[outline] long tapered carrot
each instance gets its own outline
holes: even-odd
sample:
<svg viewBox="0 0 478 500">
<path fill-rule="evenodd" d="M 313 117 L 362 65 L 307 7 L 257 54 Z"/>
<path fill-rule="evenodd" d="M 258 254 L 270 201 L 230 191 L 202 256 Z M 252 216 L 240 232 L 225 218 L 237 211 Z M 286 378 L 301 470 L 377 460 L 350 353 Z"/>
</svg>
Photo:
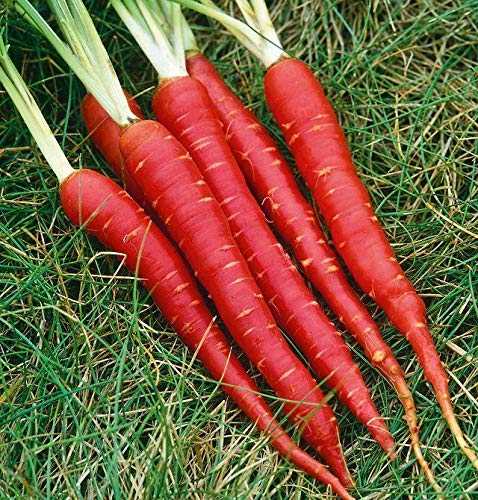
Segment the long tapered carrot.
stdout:
<svg viewBox="0 0 478 500">
<path fill-rule="evenodd" d="M 245 181 L 226 143 L 224 134 L 204 87 L 190 78 L 184 78 L 160 87 L 154 96 L 153 107 L 158 118 L 181 142 L 188 150 L 224 211 L 236 241 L 247 261 L 256 281 L 280 324 L 290 335 L 309 361 L 314 370 L 332 388 L 337 390 L 340 400 L 350 408 L 361 422 L 365 424 L 373 436 L 388 453 L 393 454 L 394 443 L 369 394 L 359 370 L 354 362 L 344 341 L 322 310 L 288 256 L 270 229 L 257 203 L 248 189 Z"/>
<path fill-rule="evenodd" d="M 331 487 L 342 499 L 352 499 L 338 480 L 323 466 L 297 447 L 275 420 L 264 400 L 260 397 L 256 386 L 232 352 L 223 334 L 215 324 L 185 264 L 168 240 L 145 214 L 143 209 L 124 191 L 112 181 L 99 173 L 86 169 L 78 171 L 71 168 L 28 89 L 9 58 L 2 39 L 0 41 L 0 79 L 17 107 L 46 158 L 59 180 L 61 201 L 66 214 L 74 224 L 80 225 L 109 248 L 124 255 L 127 268 L 138 276 L 151 294 L 155 302 L 189 348 L 196 352 L 198 357 L 216 380 L 220 381 L 224 390 L 270 439 L 273 446 L 302 470 Z"/>
<path fill-rule="evenodd" d="M 132 6 L 140 3 L 115 1 L 113 5 L 154 63 L 160 77 L 160 83 L 153 97 L 153 109 L 158 119 L 183 145 L 189 152 L 224 211 L 236 241 L 248 263 L 255 279 L 280 324 L 289 334 L 305 355 L 316 373 L 326 380 L 330 387 L 337 390 L 339 397 L 368 428 L 372 435 L 388 453 L 393 454 L 394 442 L 370 397 L 366 386 L 358 368 L 354 363 L 346 344 L 324 314 L 300 275 L 270 229 L 258 204 L 252 195 L 228 145 L 218 116 L 206 90 L 201 83 L 188 76 L 184 76 L 184 52 L 181 45 L 155 43 L 154 33 L 163 30 L 168 33 L 159 22 L 150 30 L 152 21 L 158 14 L 157 5 L 143 5 L 135 10 Z M 182 22 L 182 18 L 174 19 L 179 7 L 173 5 L 171 24 Z M 172 62 L 177 59 L 176 77 L 174 77 Z M 168 65 L 160 60 L 168 55 L 169 50 Z M 182 42 L 182 30 L 178 29 L 179 35 Z M 168 73 L 163 73 L 165 66 Z"/>
<path fill-rule="evenodd" d="M 447 374 L 441 362 L 427 323 L 425 305 L 404 273 L 373 210 L 368 193 L 357 174 L 343 131 L 321 85 L 311 70 L 305 63 L 290 57 L 284 52 L 263 0 L 235 0 L 249 25 L 226 15 L 209 0 L 175 0 L 220 21 L 262 61 L 267 69 L 264 81 L 266 100 L 279 125 L 296 160 L 298 169 L 304 178 L 329 228 L 336 247 L 356 281 L 377 303 L 385 312 L 399 332 L 409 341 L 417 356 L 426 378 L 432 386 L 443 415 L 460 448 L 477 469 L 478 457 L 465 439 L 454 413 L 449 390 Z"/>
<path fill-rule="evenodd" d="M 126 265 L 150 291 L 154 301 L 186 345 L 193 351 L 214 379 L 220 381 L 222 388 L 270 439 L 271 445 L 298 467 L 325 484 L 331 485 L 336 493 L 345 498 L 351 498 L 337 479 L 323 466 L 298 447 L 278 424 L 255 384 L 233 353 L 224 335 L 215 324 L 185 264 L 172 245 L 127 193 L 112 181 L 91 170 L 82 170 L 67 179 L 61 186 L 61 199 L 64 210 L 74 224 L 81 225 L 107 247 L 126 256 Z"/>
<path fill-rule="evenodd" d="M 167 227 L 170 234 L 186 256 L 201 281 L 209 292 L 223 320 L 242 349 L 262 373 L 269 384 L 284 402 L 284 408 L 292 420 L 301 424 L 303 437 L 316 448 L 332 467 L 345 485 L 352 485 L 341 448 L 336 420 L 314 379 L 288 346 L 281 334 L 232 236 L 224 213 L 189 155 L 175 138 L 162 126 L 156 122 L 139 120 L 132 112 L 92 21 L 81 0 L 50 0 L 49 4 L 56 16 L 68 42 L 64 43 L 49 27 L 27 0 L 20 0 L 22 10 L 32 22 L 51 42 L 110 116 L 123 128 L 120 143 L 126 171 L 140 187 L 147 201 Z"/>
<path fill-rule="evenodd" d="M 343 133 L 335 114 L 320 85 L 311 71 L 305 64 L 296 60 L 286 60 L 275 65 L 268 71 L 265 81 L 266 96 L 270 107 L 281 127 L 288 144 L 329 228 L 335 245 L 358 284 L 384 310 L 394 326 L 410 343 L 417 355 L 425 376 L 432 386 L 445 418 L 460 447 L 478 469 L 478 458 L 466 442 L 453 411 L 448 384 L 448 376 L 440 359 L 427 323 L 425 304 L 405 275 L 374 212 L 369 195 L 358 177 Z M 306 103 L 295 92 L 289 93 L 294 86 L 310 97 Z M 281 109 L 286 101 L 292 106 L 301 108 L 301 113 L 294 112 L 292 108 Z M 308 149 L 308 155 L 303 154 Z"/>
<path fill-rule="evenodd" d="M 114 147 L 119 151 L 120 143 L 120 136 L 117 132 L 121 132 L 121 128 L 110 117 L 103 117 L 104 111 L 96 100 L 92 96 L 88 95 L 83 102 L 87 101 L 89 105 L 83 107 L 82 111 L 87 123 L 95 123 L 99 116 L 102 125 L 93 136 L 93 140 L 100 151 L 107 149 L 105 155 L 112 154 Z M 319 374 L 332 377 L 337 387 L 340 387 L 340 381 L 333 369 L 336 363 L 330 367 L 328 361 L 330 352 L 337 352 L 336 346 L 332 345 L 319 351 L 324 362 L 318 365 L 320 367 Z M 350 354 L 346 350 L 343 355 L 340 351 L 334 360 L 340 360 L 344 359 L 350 365 Z M 338 335 L 325 317 L 321 315 L 320 317 L 324 328 L 333 331 L 334 335 Z M 362 412 L 363 420 L 370 421 L 371 428 L 374 428 L 374 415 L 370 416 Z M 304 314 L 308 316 L 311 308 L 317 307 L 316 302 L 310 304 L 308 310 L 304 310 Z M 97 140 L 99 133 L 105 134 L 101 140 Z M 300 326 L 299 322 L 295 321 L 296 328 L 299 330 Z M 339 343 L 339 348 L 344 349 L 343 344 Z M 341 372 L 344 372 L 348 367 L 344 366 Z M 135 185 L 137 185 L 133 178 L 129 177 Z M 341 394 L 345 393 L 344 399 L 347 395 L 342 389 Z M 142 199 L 144 197 L 138 186 Z M 106 135 L 113 130 L 111 136 Z M 350 392 L 350 384 L 346 390 Z M 108 137 L 111 137 L 111 141 L 107 141 Z M 122 166 L 125 166 L 122 160 Z M 96 128 L 93 125 L 92 129 Z"/>
</svg>

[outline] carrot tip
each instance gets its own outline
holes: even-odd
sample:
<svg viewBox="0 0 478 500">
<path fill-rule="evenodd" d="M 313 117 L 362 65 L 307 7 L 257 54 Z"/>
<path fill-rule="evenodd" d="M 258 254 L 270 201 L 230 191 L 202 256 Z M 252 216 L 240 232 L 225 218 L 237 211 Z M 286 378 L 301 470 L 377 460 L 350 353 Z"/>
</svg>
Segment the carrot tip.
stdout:
<svg viewBox="0 0 478 500">
<path fill-rule="evenodd" d="M 432 384 L 439 404 L 441 408 L 443 416 L 447 423 L 451 432 L 455 438 L 464 455 L 469 459 L 474 467 L 478 470 L 478 457 L 471 447 L 466 441 L 462 431 L 454 413 L 453 408 L 447 386 L 438 387 Z"/>
<path fill-rule="evenodd" d="M 412 435 L 413 449 L 417 460 L 426 478 L 429 483 L 433 488 L 438 495 L 440 500 L 444 499 L 443 493 L 442 489 L 437 482 L 432 471 L 423 456 L 418 437 L 418 432 Z"/>
<path fill-rule="evenodd" d="M 453 412 L 445 414 L 445 417 L 450 429 L 463 453 L 471 462 L 474 467 L 478 470 L 478 458 L 476 454 L 472 449 L 467 443 L 462 432 L 457 420 Z"/>
<path fill-rule="evenodd" d="M 329 481 L 329 484 L 332 488 L 335 493 L 341 498 L 345 500 L 354 500 L 354 497 L 348 493 L 347 489 L 355 488 L 355 483 L 349 477 L 350 485 L 343 484 L 345 483 L 334 477 L 335 481 Z"/>
<path fill-rule="evenodd" d="M 347 468 L 346 474 L 348 475 L 340 477 L 341 482 L 345 487 L 347 489 L 354 489 L 356 488 L 356 484 L 349 470 Z"/>
<path fill-rule="evenodd" d="M 339 471 L 339 469 L 335 467 L 331 467 L 333 472 L 339 480 L 342 485 L 347 489 L 354 489 L 355 487 L 355 483 L 353 479 L 351 474 L 346 466 L 344 467 L 346 468 L 342 467 Z"/>
<path fill-rule="evenodd" d="M 343 484 L 339 482 L 340 483 L 331 485 L 333 490 L 341 499 L 346 500 L 355 500 L 355 498 L 344 488 Z"/>
<path fill-rule="evenodd" d="M 354 497 L 347 493 L 348 494 L 344 494 L 343 496 L 344 500 L 355 500 L 355 497 Z"/>
<path fill-rule="evenodd" d="M 428 482 L 439 496 L 440 500 L 443 498 L 443 491 L 437 482 L 432 471 L 422 453 L 419 437 L 419 428 L 417 422 L 417 417 L 415 405 L 412 395 L 399 366 L 395 362 L 390 365 L 390 363 L 386 366 L 382 364 L 381 368 L 387 377 L 392 383 L 405 411 L 405 420 L 409 428 L 411 443 L 417 461 Z"/>
</svg>

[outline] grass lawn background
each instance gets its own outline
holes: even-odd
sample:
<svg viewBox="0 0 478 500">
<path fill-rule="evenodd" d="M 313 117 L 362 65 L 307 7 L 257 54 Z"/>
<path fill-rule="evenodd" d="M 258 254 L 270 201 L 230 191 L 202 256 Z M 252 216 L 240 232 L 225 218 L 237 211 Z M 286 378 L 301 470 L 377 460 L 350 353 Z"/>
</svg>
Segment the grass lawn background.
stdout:
<svg viewBox="0 0 478 500">
<path fill-rule="evenodd" d="M 70 224 L 61 210 L 56 181 L 4 91 L 0 90 L 0 498 L 272 498 L 297 499 L 326 494 L 324 488 L 280 459 L 192 357 L 157 311 L 146 294 L 112 254 Z M 478 20 L 476 0 L 361 1 L 319 0 L 281 0 L 269 2 L 285 48 L 313 66 L 334 104 L 347 133 L 355 161 L 401 263 L 427 303 L 433 335 L 450 377 L 452 397 L 459 420 L 470 441 L 478 444 L 478 75 Z M 356 480 L 358 498 L 434 498 L 434 494 L 419 471 L 410 447 L 402 409 L 389 384 L 374 370 L 348 335 L 349 344 L 379 407 L 397 441 L 399 458 L 392 464 L 350 413 L 333 399 L 347 459 Z M 111 173 L 88 139 L 78 111 L 84 88 L 48 44 L 2 4 L 0 14 L 13 59 L 27 81 L 72 164 Z M 441 418 L 437 404 L 408 345 L 370 301 L 365 299 L 406 373 L 418 407 L 424 453 L 449 498 L 477 498 L 478 474 L 461 454 Z M 286 149 L 263 101 L 261 65 L 215 23 L 189 13 L 202 47 L 234 89 L 260 117 Z M 106 1 L 88 1 L 94 20 L 125 88 L 137 95 L 147 113 L 157 76 Z M 278 413 L 281 405 L 262 383 L 265 395 Z"/>
</svg>

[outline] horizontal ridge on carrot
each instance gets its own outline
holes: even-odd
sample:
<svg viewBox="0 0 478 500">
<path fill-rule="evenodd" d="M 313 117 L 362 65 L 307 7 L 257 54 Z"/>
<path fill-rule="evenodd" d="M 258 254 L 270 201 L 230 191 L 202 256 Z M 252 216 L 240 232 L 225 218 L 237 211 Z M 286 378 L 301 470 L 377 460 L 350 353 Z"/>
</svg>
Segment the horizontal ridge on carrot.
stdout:
<svg viewBox="0 0 478 500">
<path fill-rule="evenodd" d="M 258 204 L 251 193 L 227 142 L 218 116 L 204 86 L 184 72 L 185 51 L 183 45 L 182 16 L 178 5 L 170 4 L 164 22 L 160 24 L 157 2 L 134 9 L 133 3 L 114 0 L 112 3 L 158 71 L 160 82 L 153 98 L 153 109 L 159 121 L 178 139 L 191 155 L 226 216 L 235 239 L 259 287 L 280 325 L 291 337 L 304 354 L 314 370 L 331 388 L 336 389 L 339 397 L 367 427 L 372 435 L 389 454 L 393 455 L 394 441 L 374 405 L 359 370 L 342 338 L 323 312 L 297 270 L 271 230 Z M 164 32 L 164 38 L 173 38 L 173 42 L 165 43 L 154 35 L 160 31 Z M 164 26 L 170 21 L 172 35 Z M 152 20 L 157 18 L 158 22 L 151 28 Z M 172 65 L 176 59 L 176 72 Z"/>
<path fill-rule="evenodd" d="M 69 45 L 63 42 L 36 13 L 35 25 L 46 36 L 109 115 L 122 128 L 120 146 L 126 171 L 138 185 L 144 196 L 190 263 L 199 278 L 210 294 L 224 322 L 240 347 L 261 372 L 269 384 L 284 402 L 284 409 L 292 421 L 300 424 L 303 437 L 319 451 L 347 487 L 351 482 L 341 448 L 336 420 L 316 382 L 285 341 L 233 238 L 223 212 L 190 156 L 165 127 L 154 121 L 138 119 L 131 111 L 114 71 L 109 70 L 105 78 L 104 73 L 111 63 L 85 7 L 80 0 L 50 0 L 49 4 L 58 19 Z M 104 64 L 98 65 L 98 54 Z M 101 81 L 99 89 L 94 85 Z"/>
<path fill-rule="evenodd" d="M 53 135 L 28 89 L 9 58 L 2 39 L 0 41 L 0 80 L 11 97 L 59 181 L 61 202 L 67 215 L 74 224 L 82 226 L 106 246 L 114 251 L 125 255 L 125 263 L 128 269 L 139 277 L 150 292 L 155 302 L 189 348 L 196 351 L 198 357 L 216 380 L 220 380 L 223 388 L 243 410 L 269 438 L 278 451 L 307 473 L 328 485 L 343 499 L 352 498 L 336 478 L 322 465 L 297 447 L 275 420 L 264 400 L 259 396 L 257 388 L 231 350 L 224 335 L 215 324 L 186 265 L 168 240 L 134 200 L 113 181 L 98 173 L 88 169 L 76 170 L 72 168 Z"/>
<path fill-rule="evenodd" d="M 266 100 L 296 160 L 298 169 L 305 180 L 330 230 L 335 246 L 360 287 L 373 298 L 385 312 L 395 327 L 409 341 L 417 356 L 426 378 L 432 386 L 443 415 L 459 446 L 477 469 L 478 458 L 464 437 L 453 411 L 448 384 L 448 377 L 440 359 L 427 324 L 425 305 L 402 270 L 372 208 L 368 193 L 358 176 L 342 129 L 321 85 L 311 70 L 305 63 L 290 57 L 284 52 L 263 0 L 255 0 L 252 4 L 247 0 L 235 0 L 248 24 L 226 15 L 209 0 L 176 0 L 181 3 L 220 21 L 263 62 L 267 69 L 264 81 Z"/>
</svg>

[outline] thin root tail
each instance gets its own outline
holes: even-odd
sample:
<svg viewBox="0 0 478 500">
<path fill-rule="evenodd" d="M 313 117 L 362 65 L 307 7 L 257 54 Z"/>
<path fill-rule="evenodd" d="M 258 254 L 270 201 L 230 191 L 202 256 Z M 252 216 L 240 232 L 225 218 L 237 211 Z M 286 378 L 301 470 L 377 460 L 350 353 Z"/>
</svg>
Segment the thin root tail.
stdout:
<svg viewBox="0 0 478 500">
<path fill-rule="evenodd" d="M 451 402 L 449 397 L 443 398 L 443 402 L 439 399 L 440 406 L 442 407 L 443 414 L 448 424 L 450 429 L 463 453 L 468 457 L 474 467 L 478 470 L 478 458 L 476 454 L 468 444 L 465 439 L 452 408 Z"/>
<path fill-rule="evenodd" d="M 381 367 L 387 377 L 393 385 L 405 411 L 405 419 L 409 428 L 412 447 L 417 461 L 427 480 L 436 492 L 440 499 L 444 498 L 442 489 L 435 479 L 433 472 L 424 457 L 422 451 L 420 444 L 416 409 L 413 397 L 402 373 L 400 368 L 396 368 L 392 366 L 393 369 L 387 370 L 382 365 Z"/>
</svg>

